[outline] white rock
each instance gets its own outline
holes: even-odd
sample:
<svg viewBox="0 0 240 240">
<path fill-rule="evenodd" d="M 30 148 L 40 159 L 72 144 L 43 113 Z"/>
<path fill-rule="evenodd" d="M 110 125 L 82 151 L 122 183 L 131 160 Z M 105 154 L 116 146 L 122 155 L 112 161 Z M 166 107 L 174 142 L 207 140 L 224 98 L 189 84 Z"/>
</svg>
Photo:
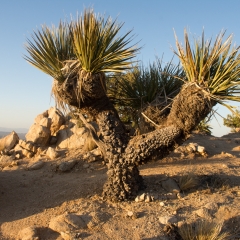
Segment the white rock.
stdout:
<svg viewBox="0 0 240 240">
<path fill-rule="evenodd" d="M 196 152 L 198 147 L 198 144 L 196 143 L 190 143 L 187 145 L 191 148 L 192 148 L 193 151 Z"/>
<path fill-rule="evenodd" d="M 160 206 L 163 206 L 161 207 L 165 206 L 165 203 L 164 202 L 160 202 Z"/>
<path fill-rule="evenodd" d="M 206 153 L 205 147 L 201 146 L 199 146 L 198 145 L 197 150 L 200 154 L 202 154 Z"/>
<path fill-rule="evenodd" d="M 133 211 L 128 211 L 127 214 L 128 217 L 132 217 L 134 215 Z"/>
<path fill-rule="evenodd" d="M 139 198 L 140 201 L 144 201 L 145 199 L 146 194 L 144 193 L 140 195 Z"/>
</svg>

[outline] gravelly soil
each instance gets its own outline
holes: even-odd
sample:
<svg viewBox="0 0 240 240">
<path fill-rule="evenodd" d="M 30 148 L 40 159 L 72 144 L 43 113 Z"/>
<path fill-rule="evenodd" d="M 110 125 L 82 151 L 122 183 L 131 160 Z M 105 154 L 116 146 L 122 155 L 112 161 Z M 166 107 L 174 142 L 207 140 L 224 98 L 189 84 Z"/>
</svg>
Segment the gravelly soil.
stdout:
<svg viewBox="0 0 240 240">
<path fill-rule="evenodd" d="M 37 229 L 39 238 L 44 240 L 63 239 L 65 235 L 54 231 L 49 228 L 49 222 L 54 217 L 66 213 L 72 213 L 80 216 L 85 222 L 87 227 L 68 234 L 64 239 L 130 239 L 142 240 L 159 239 L 182 239 L 178 236 L 177 229 L 183 222 L 191 223 L 200 220 L 223 222 L 223 230 L 228 231 L 231 235 L 230 239 L 240 239 L 240 133 L 226 135 L 220 138 L 196 134 L 191 136 L 184 145 L 193 142 L 205 147 L 208 155 L 204 157 L 195 153 L 187 154 L 173 153 L 161 160 L 155 160 L 139 167 L 147 189 L 138 194 L 147 193 L 155 198 L 152 202 L 140 202 L 130 201 L 114 203 L 102 199 L 101 194 L 103 185 L 106 180 L 106 167 L 100 160 L 86 164 L 81 158 L 79 152 L 73 151 L 66 156 L 55 160 L 44 159 L 45 164 L 41 169 L 32 171 L 26 170 L 27 165 L 33 159 L 24 159 L 18 166 L 6 167 L 0 171 L 0 204 L 1 208 L 0 219 L 0 239 L 18 239 L 19 231 L 32 225 Z M 186 175 L 189 171 L 198 178 L 198 184 L 186 191 L 182 191 L 180 196 L 170 199 L 167 191 L 163 189 L 161 182 L 172 177 L 178 184 L 182 175 Z M 56 171 L 56 165 L 60 162 L 77 158 L 78 162 L 70 172 L 62 173 Z M 162 224 L 159 219 L 166 216 L 173 216 L 176 221 L 171 225 Z M 208 204 L 213 204 L 218 207 L 205 214 L 200 211 Z"/>
</svg>

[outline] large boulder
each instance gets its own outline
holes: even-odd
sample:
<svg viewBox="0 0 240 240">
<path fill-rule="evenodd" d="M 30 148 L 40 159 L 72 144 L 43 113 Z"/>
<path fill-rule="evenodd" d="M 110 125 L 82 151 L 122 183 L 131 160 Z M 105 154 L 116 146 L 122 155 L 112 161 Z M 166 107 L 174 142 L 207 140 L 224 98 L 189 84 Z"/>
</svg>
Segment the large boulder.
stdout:
<svg viewBox="0 0 240 240">
<path fill-rule="evenodd" d="M 83 148 L 86 146 L 90 146 L 88 147 L 90 148 L 85 150 L 91 150 L 95 148 L 96 146 L 89 134 L 88 130 L 84 127 L 78 127 L 77 121 L 71 119 L 68 124 L 65 128 L 58 131 L 57 136 L 57 141 L 56 145 L 60 148 L 64 149 L 66 148 L 70 149 Z"/>
<path fill-rule="evenodd" d="M 34 123 L 30 128 L 28 132 L 25 137 L 26 137 L 26 142 L 31 142 L 35 145 L 40 146 L 47 146 L 49 142 L 51 136 L 51 132 L 49 128 L 45 126 L 40 125 L 40 123 Z M 39 122 L 45 122 L 43 117 L 43 119 Z"/>
<path fill-rule="evenodd" d="M 3 138 L 0 139 L 0 151 L 6 150 L 7 151 L 11 150 L 18 142 L 19 140 L 19 138 L 16 132 L 12 131 L 11 133 Z"/>
</svg>

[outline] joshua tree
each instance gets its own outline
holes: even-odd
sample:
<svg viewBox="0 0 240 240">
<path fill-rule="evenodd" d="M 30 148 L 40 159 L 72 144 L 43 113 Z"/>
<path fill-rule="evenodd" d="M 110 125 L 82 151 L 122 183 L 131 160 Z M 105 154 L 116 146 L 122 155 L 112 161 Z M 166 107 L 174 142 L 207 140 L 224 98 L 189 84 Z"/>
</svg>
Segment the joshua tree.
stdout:
<svg viewBox="0 0 240 240">
<path fill-rule="evenodd" d="M 98 145 L 102 150 L 108 169 L 108 179 L 103 188 L 103 195 L 112 200 L 123 200 L 135 196 L 143 184 L 137 165 L 142 162 L 146 161 L 154 154 L 158 153 L 162 154 L 168 152 L 178 142 L 182 141 L 189 132 L 203 119 L 208 115 L 214 105 L 219 102 L 224 104 L 223 100 L 240 100 L 239 97 L 234 97 L 238 84 L 240 71 L 238 49 L 234 48 L 230 50 L 231 44 L 231 37 L 222 43 L 224 33 L 218 36 L 213 46 L 202 38 L 202 42 L 196 42 L 194 51 L 190 46 L 187 33 L 185 33 L 185 48 L 177 42 L 178 55 L 186 75 L 181 89 L 168 106 L 170 111 L 162 118 L 160 126 L 153 131 L 130 139 L 127 132 L 106 92 L 105 74 L 109 72 L 123 72 L 131 67 L 131 60 L 139 50 L 136 46 L 128 47 L 132 39 L 129 35 L 131 31 L 121 37 L 117 35 L 123 25 L 109 19 L 105 20 L 100 16 L 96 16 L 92 10 L 86 10 L 76 21 L 69 24 L 61 23 L 58 28 L 43 26 L 41 31 L 34 32 L 32 41 L 28 40 L 26 48 L 30 56 L 25 57 L 28 62 L 53 77 L 54 81 L 52 91 L 59 106 L 64 107 L 68 106 L 76 108 L 83 114 L 97 122 L 102 136 L 100 140 L 95 138 Z"/>
</svg>

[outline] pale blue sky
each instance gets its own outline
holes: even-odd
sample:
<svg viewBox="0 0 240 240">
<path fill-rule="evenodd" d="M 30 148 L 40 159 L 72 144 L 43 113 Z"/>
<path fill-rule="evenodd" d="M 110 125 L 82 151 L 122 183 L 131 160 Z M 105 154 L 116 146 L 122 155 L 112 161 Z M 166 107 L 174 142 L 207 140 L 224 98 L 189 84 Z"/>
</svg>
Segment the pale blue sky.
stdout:
<svg viewBox="0 0 240 240">
<path fill-rule="evenodd" d="M 81 13 L 85 7 L 94 6 L 95 12 L 103 13 L 114 18 L 118 17 L 119 22 L 125 22 L 122 32 L 132 29 L 135 36 L 135 42 L 141 40 L 140 44 L 143 48 L 138 56 L 138 60 L 142 60 L 145 64 L 154 61 L 156 54 L 160 57 L 164 54 L 164 61 L 169 61 L 173 55 L 171 46 L 175 47 L 175 41 L 173 31 L 174 27 L 179 39 L 183 39 L 183 31 L 186 27 L 192 35 L 200 36 L 204 27 L 205 35 L 209 38 L 214 37 L 223 29 L 227 29 L 227 35 L 233 33 L 236 44 L 240 45 L 240 36 L 239 27 L 240 17 L 239 13 L 240 5 L 240 1 L 236 0 L 204 0 L 200 1 L 180 0 L 123 0 L 119 1 L 109 0 L 94 1 L 80 0 L 1 0 L 0 7 L 0 30 L 1 34 L 0 45 L 0 67 L 1 71 L 0 80 L 0 127 L 17 128 L 29 128 L 33 121 L 36 115 L 48 109 L 50 106 L 54 106 L 54 101 L 50 96 L 52 80 L 49 76 L 36 69 L 27 63 L 22 57 L 26 53 L 24 46 L 27 37 L 31 37 L 33 30 L 40 29 L 42 24 L 52 25 L 50 24 L 58 25 L 60 19 L 70 19 L 71 16 L 76 17 L 77 12 Z M 218 125 L 214 120 L 212 124 L 214 128 L 213 134 L 220 136 L 228 132 L 229 129 Z M 221 115 L 226 116 L 229 112 L 221 107 L 217 107 Z M 219 119 L 219 124 L 222 125 L 222 119 Z M 236 106 L 240 105 L 236 102 Z"/>
</svg>

